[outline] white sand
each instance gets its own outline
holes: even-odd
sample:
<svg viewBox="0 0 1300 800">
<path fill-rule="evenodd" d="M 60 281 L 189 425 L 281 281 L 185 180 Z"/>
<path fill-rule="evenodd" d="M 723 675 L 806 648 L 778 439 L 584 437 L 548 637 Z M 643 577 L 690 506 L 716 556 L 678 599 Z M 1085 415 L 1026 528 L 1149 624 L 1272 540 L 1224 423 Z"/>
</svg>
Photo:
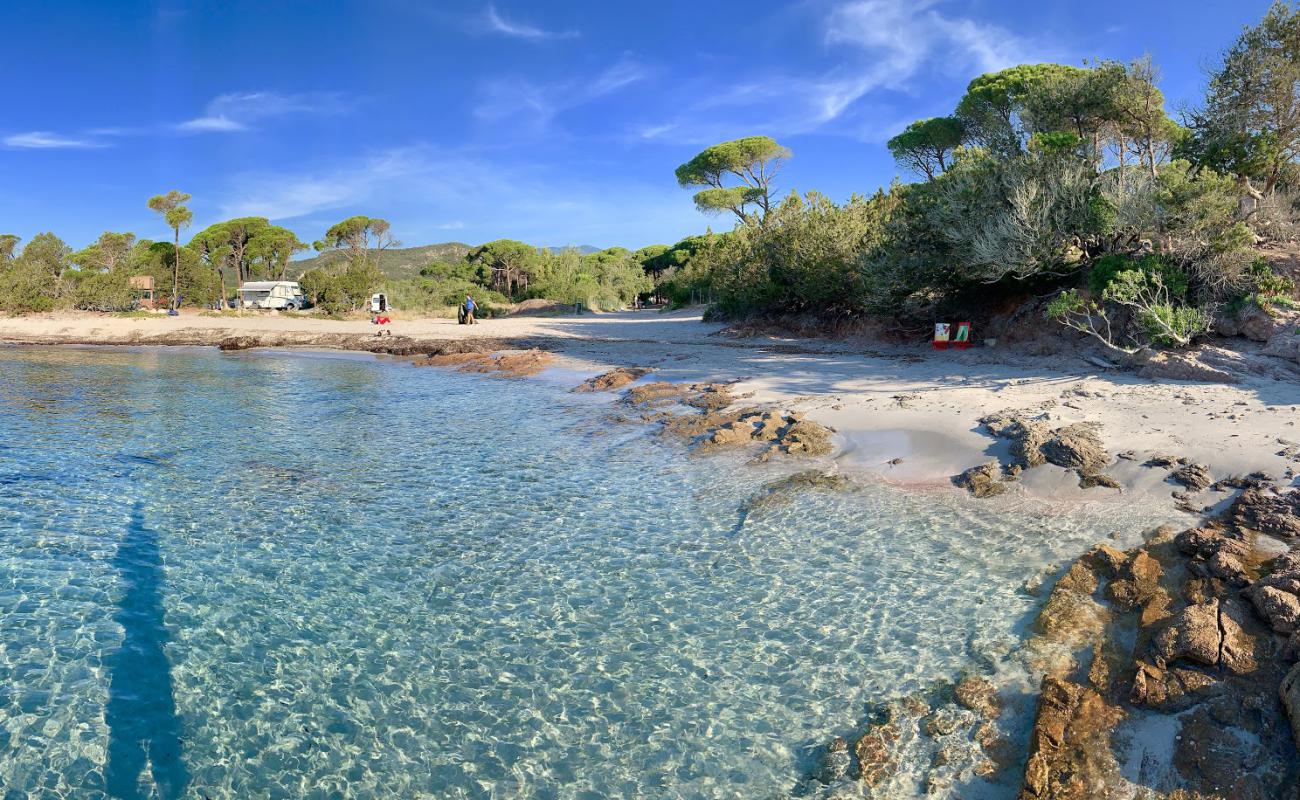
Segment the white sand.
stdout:
<svg viewBox="0 0 1300 800">
<path fill-rule="evenodd" d="M 1250 376 L 1237 386 L 1147 380 L 1125 372 L 1103 373 L 1081 359 L 1056 360 L 986 349 L 935 352 L 925 347 L 766 337 L 739 339 L 719 335 L 720 326 L 701 322 L 698 312 L 642 311 L 562 317 L 513 317 L 463 327 L 447 319 L 399 320 L 392 327 L 395 335 L 431 340 L 482 338 L 531 340 L 559 353 L 564 368 L 591 375 L 613 366 L 652 367 L 651 381 L 739 380 L 736 391 L 757 401 L 779 403 L 833 427 L 841 434 L 841 464 L 868 468 L 890 481 L 916 486 L 948 486 L 949 476 L 1003 452 L 1005 446 L 979 430 L 978 418 L 993 411 L 1042 408 L 1057 425 L 1086 420 L 1102 423 L 1102 437 L 1112 452 L 1135 451 L 1139 462 L 1156 453 L 1178 454 L 1209 466 L 1215 478 L 1261 470 L 1278 477 L 1300 464 L 1278 455 L 1285 445 L 1279 439 L 1300 443 L 1300 385 Z M 374 335 L 375 327 L 365 320 L 341 321 L 260 313 L 238 318 L 188 315 L 138 320 L 83 312 L 0 319 L 0 343 L 101 342 L 107 344 L 143 344 L 187 331 L 221 336 L 277 333 Z M 1118 495 L 1113 489 L 1078 490 L 1075 478 L 1052 466 L 1029 471 L 1022 482 L 1028 491 L 1064 500 Z M 1164 483 L 1165 472 L 1121 460 L 1110 471 L 1132 491 L 1165 497 L 1177 487 Z M 1208 492 L 1198 503 L 1213 503 L 1224 496 Z"/>
</svg>

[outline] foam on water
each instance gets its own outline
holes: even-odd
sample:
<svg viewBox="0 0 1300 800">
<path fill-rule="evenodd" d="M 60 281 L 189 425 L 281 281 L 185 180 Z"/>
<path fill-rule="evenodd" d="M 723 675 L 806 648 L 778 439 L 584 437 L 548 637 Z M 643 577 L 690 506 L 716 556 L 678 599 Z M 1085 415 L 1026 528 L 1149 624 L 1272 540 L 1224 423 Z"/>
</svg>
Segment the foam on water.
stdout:
<svg viewBox="0 0 1300 800">
<path fill-rule="evenodd" d="M 741 518 L 740 507 L 780 467 L 750 468 L 734 458 L 694 458 L 640 426 L 608 423 L 605 398 L 574 395 L 544 381 L 509 381 L 366 359 L 242 353 L 19 349 L 0 355 L 0 790 L 52 797 L 774 797 L 798 790 L 819 744 L 859 728 L 873 703 L 925 689 L 968 668 L 999 674 L 1013 707 L 1012 732 L 1022 739 L 1030 711 L 1014 654 L 1039 601 L 1020 590 L 1025 579 L 1112 534 L 1131 542 L 1153 519 L 1142 510 L 1047 517 L 1025 502 L 976 503 L 953 493 L 920 495 L 872 485 L 846 494 L 808 493 Z M 952 785 L 964 797 L 1013 797 L 1013 780 L 988 783 L 958 773 Z M 893 780 L 889 792 L 919 791 L 931 765 L 918 754 Z"/>
</svg>

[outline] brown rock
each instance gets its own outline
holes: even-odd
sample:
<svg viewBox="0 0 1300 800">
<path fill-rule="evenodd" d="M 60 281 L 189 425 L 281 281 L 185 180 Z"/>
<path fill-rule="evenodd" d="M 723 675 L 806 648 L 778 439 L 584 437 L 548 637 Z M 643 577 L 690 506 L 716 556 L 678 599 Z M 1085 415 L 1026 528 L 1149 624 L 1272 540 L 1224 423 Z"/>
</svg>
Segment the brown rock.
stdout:
<svg viewBox="0 0 1300 800">
<path fill-rule="evenodd" d="M 624 393 L 623 402 L 633 405 L 652 407 L 681 403 L 683 399 L 692 393 L 691 386 L 684 384 L 677 384 L 666 382 L 652 382 L 633 387 Z"/>
<path fill-rule="evenodd" d="M 1110 462 L 1110 456 L 1104 448 L 1098 434 L 1099 426 L 1094 423 L 1079 423 L 1055 430 L 1041 448 L 1044 457 L 1051 463 L 1089 475 L 1100 473 Z"/>
<path fill-rule="evenodd" d="M 1108 578 L 1118 577 L 1121 569 L 1125 566 L 1129 558 L 1128 554 L 1108 545 L 1102 544 L 1096 546 L 1084 556 L 1089 567 L 1095 572 Z"/>
<path fill-rule="evenodd" d="M 1214 481 L 1207 466 L 1199 463 L 1194 463 L 1180 467 L 1169 474 L 1169 479 L 1186 487 L 1193 492 L 1200 492 L 1211 486 Z"/>
<path fill-rule="evenodd" d="M 1163 571 L 1159 563 L 1144 550 L 1139 550 L 1127 564 L 1117 580 L 1112 581 L 1106 588 L 1107 597 L 1125 611 L 1132 611 L 1145 604 L 1155 596 L 1160 589 L 1159 581 Z"/>
<path fill-rule="evenodd" d="M 1014 413 L 1000 413 L 984 417 L 980 421 L 992 435 L 1012 441 L 1010 455 L 1014 464 L 1024 468 L 1031 468 L 1043 464 L 1046 460 L 1041 450 L 1042 445 L 1046 442 L 1050 434 L 1050 427 L 1043 421 L 1030 419 Z"/>
<path fill-rule="evenodd" d="M 1133 703 L 1167 711 L 1176 711 L 1186 708 L 1208 695 L 1213 695 L 1221 690 L 1222 684 L 1211 676 L 1195 670 L 1177 667 L 1167 670 L 1138 659 L 1130 698 Z"/>
<path fill-rule="evenodd" d="M 572 390 L 579 393 L 609 391 L 621 388 L 649 374 L 651 369 L 620 367 L 588 379 Z"/>
<path fill-rule="evenodd" d="M 1291 634 L 1300 629 L 1300 596 L 1283 590 L 1275 585 L 1270 585 L 1264 580 L 1249 588 L 1246 594 L 1256 609 L 1275 632 L 1282 634 Z"/>
<path fill-rule="evenodd" d="M 1001 470 L 999 464 L 995 461 L 971 468 L 952 478 L 952 482 L 958 487 L 966 489 L 977 498 L 985 498 L 999 495 L 1007 491 L 1007 486 L 1001 479 Z"/>
<path fill-rule="evenodd" d="M 1167 625 L 1152 641 L 1152 651 L 1157 659 L 1157 665 L 1170 664 L 1181 659 L 1206 666 L 1223 668 L 1234 674 L 1243 674 L 1256 669 L 1254 642 L 1241 627 L 1241 613 L 1234 601 L 1211 600 L 1207 603 L 1188 606 L 1172 618 Z"/>
<path fill-rule="evenodd" d="M 692 393 L 685 397 L 683 402 L 687 405 L 706 411 L 716 411 L 725 408 L 734 402 L 734 398 L 726 384 L 711 384 L 695 385 L 691 387 Z"/>
<path fill-rule="evenodd" d="M 769 449 L 759 459 L 765 461 L 777 452 L 793 456 L 810 457 L 829 455 L 833 450 L 831 439 L 831 430 L 813 421 L 792 414 L 786 417 L 786 426 L 781 430 Z"/>
<path fill-rule="evenodd" d="M 892 723 L 871 727 L 855 744 L 853 749 L 859 765 L 859 779 L 872 787 L 896 771 L 896 756 L 893 749 L 893 745 L 899 737 L 899 729 Z"/>
<path fill-rule="evenodd" d="M 1204 560 L 1208 560 L 1221 551 L 1239 560 L 1249 557 L 1251 550 L 1247 543 L 1237 538 L 1228 536 L 1222 530 L 1215 528 L 1193 528 L 1178 534 L 1175 538 L 1175 545 L 1181 553 Z"/>
<path fill-rule="evenodd" d="M 1036 618 L 1036 626 L 1044 638 L 1049 641 L 1074 646 L 1097 639 L 1101 634 L 1109 617 L 1107 610 L 1092 597 L 1098 586 L 1096 575 L 1089 571 L 1082 558 L 1075 562 L 1063 577 L 1057 582 Z"/>
<path fill-rule="evenodd" d="M 1088 474 L 1080 473 L 1080 487 L 1085 489 L 1090 488 L 1100 487 L 1116 489 L 1122 489 L 1122 485 L 1117 479 L 1105 474 Z"/>
<path fill-rule="evenodd" d="M 1235 500 L 1228 513 L 1228 517 L 1233 524 L 1245 529 L 1284 538 L 1300 538 L 1300 490 L 1294 489 L 1282 492 L 1268 488 L 1256 486 L 1247 489 Z"/>
<path fill-rule="evenodd" d="M 1108 705 L 1098 693 L 1086 687 L 1048 676 L 1044 679 L 1031 738 L 1020 800 L 1097 800 L 1113 797 L 1118 775 L 1118 766 L 1110 747 L 1111 732 L 1124 714 L 1119 708 Z"/>
<path fill-rule="evenodd" d="M 990 680 L 981 676 L 967 675 L 955 687 L 955 698 L 958 705 L 973 711 L 988 719 L 994 719 L 1000 714 L 1001 707 L 995 686 Z"/>
</svg>

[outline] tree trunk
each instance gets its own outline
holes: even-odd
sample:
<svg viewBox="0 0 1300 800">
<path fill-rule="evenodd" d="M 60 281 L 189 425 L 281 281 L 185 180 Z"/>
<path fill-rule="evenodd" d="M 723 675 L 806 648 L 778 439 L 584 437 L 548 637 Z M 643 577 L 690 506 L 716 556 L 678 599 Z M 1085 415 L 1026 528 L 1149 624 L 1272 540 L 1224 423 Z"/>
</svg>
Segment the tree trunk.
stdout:
<svg viewBox="0 0 1300 800">
<path fill-rule="evenodd" d="M 173 290 L 171 308 L 178 310 L 179 302 L 179 230 L 178 227 L 174 229 L 174 271 Z"/>
</svg>

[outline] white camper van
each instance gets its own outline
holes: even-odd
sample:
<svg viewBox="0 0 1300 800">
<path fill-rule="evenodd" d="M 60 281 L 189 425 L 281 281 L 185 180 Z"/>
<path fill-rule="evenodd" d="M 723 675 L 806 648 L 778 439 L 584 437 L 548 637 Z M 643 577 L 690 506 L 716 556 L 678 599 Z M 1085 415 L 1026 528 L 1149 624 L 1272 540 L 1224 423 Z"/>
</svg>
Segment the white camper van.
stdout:
<svg viewBox="0 0 1300 800">
<path fill-rule="evenodd" d="M 246 282 L 239 287 L 240 300 L 242 308 L 252 308 L 278 310 L 296 310 L 304 308 L 307 304 L 307 299 L 298 283 L 287 281 L 263 281 L 261 282 Z"/>
</svg>

